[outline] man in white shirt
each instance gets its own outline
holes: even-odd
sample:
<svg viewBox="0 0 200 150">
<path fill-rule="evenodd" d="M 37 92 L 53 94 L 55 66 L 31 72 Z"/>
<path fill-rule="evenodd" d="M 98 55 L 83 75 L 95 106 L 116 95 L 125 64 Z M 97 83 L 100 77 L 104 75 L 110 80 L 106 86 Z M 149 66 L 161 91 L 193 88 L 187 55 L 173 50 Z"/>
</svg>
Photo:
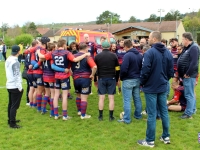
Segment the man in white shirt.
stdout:
<svg viewBox="0 0 200 150">
<path fill-rule="evenodd" d="M 20 64 L 18 60 L 19 53 L 20 49 L 20 47 L 16 45 L 12 46 L 12 51 L 11 56 L 8 57 L 5 64 L 6 76 L 7 79 L 6 86 L 8 93 L 9 100 L 8 109 L 8 124 L 9 124 L 11 128 L 20 128 L 20 126 L 15 124 L 21 120 L 16 120 L 16 115 L 18 107 L 19 109 L 21 99 L 23 92 L 22 85 L 22 81 L 20 69 Z"/>
</svg>

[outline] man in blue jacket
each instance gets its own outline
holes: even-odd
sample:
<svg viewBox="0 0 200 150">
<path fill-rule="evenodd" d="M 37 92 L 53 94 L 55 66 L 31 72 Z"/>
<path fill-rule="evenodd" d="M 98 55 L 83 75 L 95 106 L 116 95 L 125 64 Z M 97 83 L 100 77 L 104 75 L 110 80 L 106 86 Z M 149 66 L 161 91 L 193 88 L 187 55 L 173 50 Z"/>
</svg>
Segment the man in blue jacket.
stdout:
<svg viewBox="0 0 200 150">
<path fill-rule="evenodd" d="M 121 67 L 120 74 L 120 78 L 122 82 L 123 101 L 124 105 L 124 115 L 122 119 L 117 121 L 121 122 L 130 123 L 131 121 L 131 101 L 132 97 L 133 97 L 135 109 L 134 116 L 134 118 L 139 119 L 143 116 L 141 115 L 142 109 L 142 105 L 140 95 L 140 73 L 142 66 L 142 60 L 143 56 L 139 53 L 137 49 L 133 48 L 133 46 L 131 40 L 125 40 L 124 43 L 124 49 L 126 52 L 126 54 L 124 55 Z"/>
<path fill-rule="evenodd" d="M 169 144 L 170 142 L 169 135 L 170 137 L 169 130 L 169 120 L 168 111 L 166 103 L 167 99 L 167 85 L 170 78 L 174 76 L 173 65 L 173 58 L 170 52 L 161 42 L 161 34 L 159 31 L 155 31 L 150 33 L 149 38 L 149 44 L 153 47 L 147 51 L 144 56 L 143 62 L 140 79 L 140 83 L 143 87 L 144 95 L 145 93 L 146 105 L 147 113 L 148 115 L 147 122 L 146 139 L 142 140 L 139 140 L 138 143 L 139 144 L 143 146 L 154 147 L 155 136 L 156 122 L 156 105 L 159 108 L 162 121 L 163 131 L 162 135 L 159 139 L 165 143 L 165 144 Z"/>
</svg>

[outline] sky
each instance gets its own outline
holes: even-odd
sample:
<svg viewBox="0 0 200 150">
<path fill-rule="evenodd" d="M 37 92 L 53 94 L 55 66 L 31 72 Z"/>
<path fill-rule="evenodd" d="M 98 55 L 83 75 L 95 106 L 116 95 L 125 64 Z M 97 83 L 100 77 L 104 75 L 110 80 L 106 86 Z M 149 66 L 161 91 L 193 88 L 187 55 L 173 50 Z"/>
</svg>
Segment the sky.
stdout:
<svg viewBox="0 0 200 150">
<path fill-rule="evenodd" d="M 2 0 L 1 5 L 0 12 L 0 23 L 7 23 L 11 27 L 17 24 L 21 26 L 27 22 L 33 22 L 36 24 L 66 23 L 87 22 L 92 21 L 96 21 L 96 17 L 97 17 L 103 12 L 107 10 L 111 12 L 116 13 L 120 16 L 120 20 L 127 21 L 131 16 L 135 16 L 138 19 L 144 19 L 149 18 L 150 14 L 155 14 L 160 17 L 159 9 L 163 9 L 165 11 L 160 13 L 162 17 L 171 10 L 178 10 L 182 13 L 185 13 L 194 11 L 198 11 L 200 8 L 200 0 L 190 0 L 189 3 L 182 0 L 169 0 L 165 1 L 157 0 L 141 0 L 137 1 L 133 0 L 126 0 L 122 1 L 118 0 L 53 0 L 7 0 Z"/>
</svg>

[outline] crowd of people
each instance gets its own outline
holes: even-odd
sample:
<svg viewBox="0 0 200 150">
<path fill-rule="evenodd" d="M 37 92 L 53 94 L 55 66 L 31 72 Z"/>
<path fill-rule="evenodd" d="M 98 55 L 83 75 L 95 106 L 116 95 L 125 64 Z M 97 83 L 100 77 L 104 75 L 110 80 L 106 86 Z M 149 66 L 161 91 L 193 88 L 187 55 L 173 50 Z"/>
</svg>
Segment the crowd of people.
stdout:
<svg viewBox="0 0 200 150">
<path fill-rule="evenodd" d="M 160 140 L 166 144 L 170 144 L 169 120 L 168 111 L 183 111 L 181 119 L 191 119 L 196 110 L 196 99 L 194 90 L 198 77 L 199 51 L 198 45 L 194 43 L 191 33 L 186 32 L 182 36 L 182 42 L 180 45 L 177 38 L 172 38 L 169 42 L 171 49 L 168 49 L 166 40 L 161 38 L 161 32 L 155 31 L 150 33 L 148 41 L 143 37 L 137 44 L 134 40 L 126 39 L 121 39 L 116 43 L 109 43 L 107 38 L 103 36 L 100 39 L 100 45 L 91 42 L 88 34 L 84 34 L 84 41 L 80 43 L 73 42 L 67 47 L 65 39 L 60 39 L 56 42 L 51 43 L 49 38 L 43 37 L 39 40 L 32 41 L 32 46 L 24 51 L 25 57 L 25 67 L 29 87 L 27 91 L 27 102 L 31 108 L 35 108 L 42 114 L 47 114 L 46 105 L 50 104 L 50 116 L 56 120 L 60 118 L 65 121 L 71 119 L 68 113 L 68 98 L 70 94 L 71 83 L 73 83 L 76 94 L 77 115 L 82 119 L 88 119 L 92 116 L 86 113 L 88 96 L 92 93 L 91 86 L 93 81 L 98 92 L 99 98 L 99 114 L 98 118 L 100 122 L 103 120 L 104 101 L 106 94 L 108 94 L 109 104 L 109 121 L 115 120 L 114 113 L 114 96 L 116 93 L 116 85 L 119 95 L 122 91 L 123 103 L 123 115 L 117 122 L 122 123 L 131 124 L 131 102 L 133 98 L 135 108 L 133 117 L 140 120 L 145 111 L 147 115 L 147 122 L 146 139 L 137 141 L 139 145 L 154 147 L 156 123 L 156 118 L 162 120 L 163 130 Z M 12 53 L 5 63 L 7 81 L 6 85 L 9 94 L 8 117 L 8 123 L 11 128 L 21 128 L 17 125 L 16 112 L 19 107 L 23 91 L 20 70 L 20 63 L 17 59 L 21 60 L 21 56 L 20 47 L 16 45 L 12 47 Z M 142 112 L 142 104 L 140 96 L 141 91 L 144 92 L 146 103 L 146 109 Z M 58 112 L 58 99 L 62 97 L 62 116 Z M 169 101 L 170 81 L 171 77 L 171 87 L 174 92 L 174 96 Z M 69 82 L 72 75 L 73 82 Z"/>
</svg>

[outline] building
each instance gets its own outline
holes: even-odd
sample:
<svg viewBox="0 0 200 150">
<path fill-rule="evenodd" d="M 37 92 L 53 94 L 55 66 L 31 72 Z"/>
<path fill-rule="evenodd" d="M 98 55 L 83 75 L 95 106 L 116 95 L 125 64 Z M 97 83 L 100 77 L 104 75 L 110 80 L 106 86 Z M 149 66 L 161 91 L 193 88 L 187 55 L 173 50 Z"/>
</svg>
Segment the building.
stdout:
<svg viewBox="0 0 200 150">
<path fill-rule="evenodd" d="M 162 38 L 166 39 L 168 42 L 170 38 L 177 37 L 179 41 L 180 44 L 181 42 L 181 36 L 185 31 L 185 30 L 181 21 L 162 21 L 161 23 L 157 22 L 144 22 L 128 23 L 114 24 L 110 25 L 106 24 L 101 24 L 95 25 L 97 24 L 89 25 L 85 25 L 65 26 L 63 27 L 55 33 L 55 40 L 58 40 L 60 37 L 61 31 L 65 30 L 66 29 L 74 29 L 74 30 L 78 29 L 89 30 L 106 32 L 110 32 L 115 35 L 115 38 L 118 39 L 122 38 L 127 39 L 129 38 L 138 40 L 142 38 L 143 37 L 148 37 L 151 31 L 160 31 L 162 35 Z"/>
<path fill-rule="evenodd" d="M 59 30 L 57 29 L 50 29 L 52 30 L 48 30 L 45 34 L 41 35 L 44 37 L 49 37 L 50 41 L 50 42 L 57 41 L 58 39 L 56 41 L 55 36 L 55 33 Z"/>
</svg>

